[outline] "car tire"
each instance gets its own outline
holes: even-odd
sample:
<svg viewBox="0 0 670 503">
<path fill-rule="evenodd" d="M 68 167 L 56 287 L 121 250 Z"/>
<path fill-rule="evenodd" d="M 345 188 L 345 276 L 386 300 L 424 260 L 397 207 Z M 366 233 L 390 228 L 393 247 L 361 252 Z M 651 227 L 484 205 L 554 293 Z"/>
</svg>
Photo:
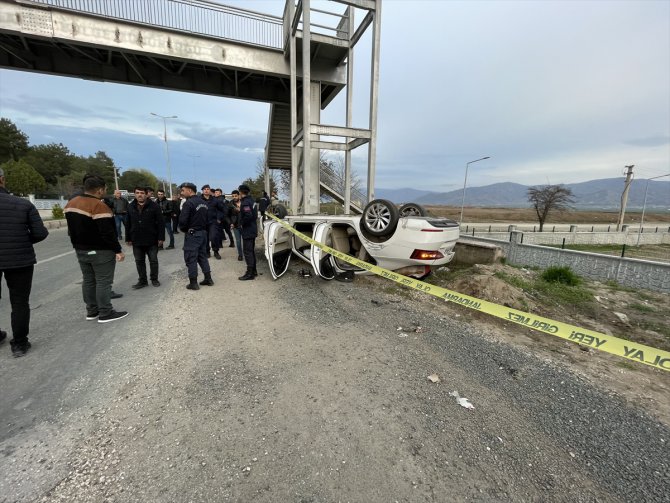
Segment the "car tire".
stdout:
<svg viewBox="0 0 670 503">
<path fill-rule="evenodd" d="M 393 234 L 398 224 L 399 215 L 397 207 L 391 201 L 380 199 L 375 199 L 365 206 L 361 220 L 361 225 L 364 231 L 368 234 L 375 237 L 387 237 Z"/>
<path fill-rule="evenodd" d="M 399 213 L 400 217 L 417 216 L 421 216 L 423 217 L 428 215 L 426 208 L 421 205 L 414 203 L 408 203 L 401 205 L 399 209 Z"/>
<path fill-rule="evenodd" d="M 288 209 L 287 211 L 286 207 L 281 204 L 276 204 L 272 206 L 271 206 L 270 210 L 272 214 L 281 219 L 285 218 L 288 214 Z"/>
</svg>

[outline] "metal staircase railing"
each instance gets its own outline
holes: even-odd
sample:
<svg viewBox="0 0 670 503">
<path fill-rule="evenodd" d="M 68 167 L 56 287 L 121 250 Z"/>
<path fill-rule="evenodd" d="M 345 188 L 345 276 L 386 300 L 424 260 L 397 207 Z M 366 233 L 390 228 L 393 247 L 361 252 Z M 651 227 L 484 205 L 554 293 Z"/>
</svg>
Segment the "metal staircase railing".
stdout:
<svg viewBox="0 0 670 503">
<path fill-rule="evenodd" d="M 321 187 L 326 194 L 341 203 L 344 203 L 344 191 L 345 183 L 344 179 L 340 176 L 326 163 L 321 163 L 320 176 L 320 183 Z M 367 198 L 365 194 L 352 186 L 351 191 L 351 209 L 356 213 L 362 214 L 362 210 L 366 203 Z"/>
<path fill-rule="evenodd" d="M 230 7 L 206 0 L 30 0 L 31 3 L 113 19 L 117 19 L 148 26 L 157 27 L 234 41 L 250 45 L 278 49 L 283 49 L 283 18 L 240 8 Z"/>
</svg>

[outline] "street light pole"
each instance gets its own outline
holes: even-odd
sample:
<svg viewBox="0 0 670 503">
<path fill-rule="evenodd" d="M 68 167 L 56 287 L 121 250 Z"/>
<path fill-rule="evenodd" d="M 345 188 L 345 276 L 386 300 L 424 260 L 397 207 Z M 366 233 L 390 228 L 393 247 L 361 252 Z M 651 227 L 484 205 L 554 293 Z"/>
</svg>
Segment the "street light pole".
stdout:
<svg viewBox="0 0 670 503">
<path fill-rule="evenodd" d="M 198 155 L 192 154 L 190 156 L 192 159 L 193 182 L 196 186 L 197 188 L 198 184 L 196 180 L 196 158 L 200 158 L 202 156 Z"/>
<path fill-rule="evenodd" d="M 164 137 L 166 153 L 167 169 L 169 187 L 170 198 L 172 199 L 173 195 L 172 186 L 171 171 L 168 142 L 167 135 L 166 119 L 175 119 L 179 117 L 175 116 L 164 116 L 151 112 L 149 113 L 152 115 L 163 119 L 164 125 Z"/>
<path fill-rule="evenodd" d="M 118 190 L 119 190 L 118 179 L 117 173 L 117 169 L 115 166 L 113 167 L 114 173 L 115 189 Z"/>
<path fill-rule="evenodd" d="M 670 176 L 670 172 L 669 174 L 661 175 L 647 179 L 644 196 L 643 208 L 638 234 L 636 247 L 637 245 L 639 248 L 641 234 L 644 221 L 645 212 L 649 183 L 649 181 L 655 179 Z"/>
<path fill-rule="evenodd" d="M 491 157 L 487 156 L 482 158 L 466 163 L 466 166 L 464 182 L 462 197 L 461 211 L 460 212 L 459 226 L 462 224 L 464 207 L 465 194 L 467 181 L 468 171 L 469 165 L 473 163 L 488 159 Z"/>
</svg>

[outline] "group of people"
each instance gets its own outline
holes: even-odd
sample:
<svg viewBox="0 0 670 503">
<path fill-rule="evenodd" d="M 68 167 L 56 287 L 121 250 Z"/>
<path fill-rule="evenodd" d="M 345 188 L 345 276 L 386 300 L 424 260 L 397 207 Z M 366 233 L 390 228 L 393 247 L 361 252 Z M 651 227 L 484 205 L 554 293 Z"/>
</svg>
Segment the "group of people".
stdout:
<svg viewBox="0 0 670 503">
<path fill-rule="evenodd" d="M 237 246 L 238 260 L 246 260 L 246 271 L 239 280 L 252 280 L 257 276 L 255 246 L 257 232 L 257 206 L 250 195 L 250 188 L 244 184 L 232 192 L 232 200 L 226 200 L 221 190 L 205 185 L 199 195 L 195 184 L 187 182 L 180 185 L 180 196 L 168 200 L 160 189 L 154 199 L 152 188 L 136 186 L 133 201 L 127 201 L 117 189 L 112 200 L 106 199 L 106 181 L 97 175 L 86 175 L 83 181 L 83 192 L 69 200 L 64 209 L 69 234 L 83 277 L 82 292 L 86 310 L 86 319 L 106 323 L 128 317 L 128 311 L 115 311 L 111 300 L 122 296 L 112 291 L 116 263 L 125 260 L 122 244 L 124 233 L 126 244 L 132 248 L 139 279 L 132 289 L 144 288 L 150 284 L 158 288 L 158 251 L 163 248 L 166 232 L 169 238 L 167 250 L 174 249 L 174 234 L 184 233 L 183 253 L 189 279 L 188 290 L 199 290 L 200 285 L 213 286 L 209 259 L 212 250 L 216 259 L 221 260 L 220 250 L 227 234 L 231 247 Z M 9 194 L 5 187 L 4 173 L 0 169 L 0 225 L 3 231 L 0 235 L 0 280 L 5 277 L 10 293 L 12 334 L 11 349 L 14 356 L 23 356 L 31 346 L 28 340 L 30 314 L 29 302 L 33 271 L 36 260 L 33 244 L 46 239 L 48 233 L 34 205 L 27 200 Z M 198 283 L 198 266 L 205 277 Z M 0 342 L 7 337 L 7 332 L 0 330 Z M 146 267 L 147 257 L 149 262 L 149 276 Z"/>
</svg>

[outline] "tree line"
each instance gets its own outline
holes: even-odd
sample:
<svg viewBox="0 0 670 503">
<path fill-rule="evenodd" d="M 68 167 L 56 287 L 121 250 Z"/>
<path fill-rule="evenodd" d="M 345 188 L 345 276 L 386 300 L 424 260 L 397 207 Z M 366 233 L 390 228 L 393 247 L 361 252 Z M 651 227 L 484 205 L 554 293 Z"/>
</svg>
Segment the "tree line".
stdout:
<svg viewBox="0 0 670 503">
<path fill-rule="evenodd" d="M 164 182 L 148 170 L 139 168 L 124 170 L 115 165 L 114 160 L 103 151 L 98 151 L 92 155 L 84 156 L 73 154 L 63 143 L 54 143 L 35 145 L 30 145 L 28 135 L 22 131 L 8 118 L 0 118 L 0 166 L 5 174 L 7 189 L 16 195 L 23 196 L 34 194 L 39 197 L 67 197 L 81 188 L 84 174 L 92 174 L 100 176 L 106 181 L 109 188 L 115 187 L 115 169 L 118 177 L 119 188 L 131 191 L 137 186 L 162 187 Z"/>
</svg>

